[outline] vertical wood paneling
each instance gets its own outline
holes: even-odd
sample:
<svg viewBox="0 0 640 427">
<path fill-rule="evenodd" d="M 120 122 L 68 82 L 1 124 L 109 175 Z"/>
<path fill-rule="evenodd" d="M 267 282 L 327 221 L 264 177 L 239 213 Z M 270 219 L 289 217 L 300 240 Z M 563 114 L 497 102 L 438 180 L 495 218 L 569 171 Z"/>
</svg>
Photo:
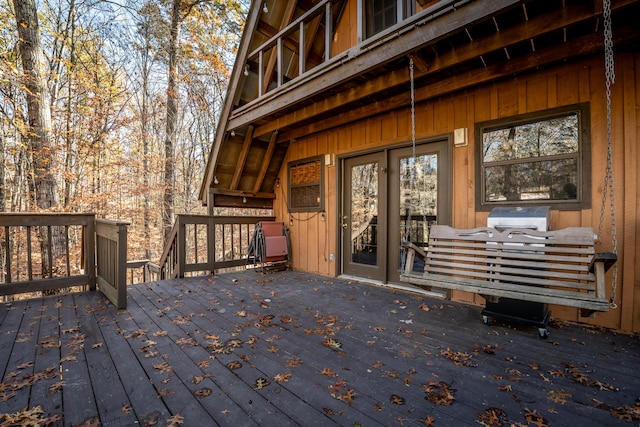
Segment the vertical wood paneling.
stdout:
<svg viewBox="0 0 640 427">
<path fill-rule="evenodd" d="M 547 104 L 548 108 L 553 108 L 558 106 L 557 101 L 557 89 L 558 91 L 557 84 L 558 78 L 557 74 L 547 76 Z"/>
<path fill-rule="evenodd" d="M 541 77 L 526 82 L 526 110 L 521 112 L 542 110 L 548 108 L 548 89 L 546 76 L 541 76 Z"/>
<path fill-rule="evenodd" d="M 517 80 L 513 80 L 498 86 L 497 112 L 498 116 L 491 118 L 506 117 L 519 114 L 518 104 L 519 102 L 518 87 Z"/>
<path fill-rule="evenodd" d="M 392 112 L 381 117 L 380 123 L 381 127 L 380 131 L 381 133 L 380 137 L 381 141 L 391 141 L 396 139 L 398 133 L 397 126 L 396 113 Z"/>
<path fill-rule="evenodd" d="M 365 140 L 367 144 L 378 145 L 382 140 L 382 133 L 383 121 L 386 116 L 384 115 L 374 119 L 370 119 L 366 121 L 366 125 Z"/>
<path fill-rule="evenodd" d="M 631 330 L 636 331 L 640 331 L 640 279 L 637 264 L 640 259 L 640 230 L 638 226 L 637 216 L 632 219 L 636 230 L 633 242 L 636 250 L 627 252 L 626 251 L 629 261 L 626 265 L 624 277 L 626 281 L 626 286 L 631 286 L 634 291 L 634 303 L 633 322 Z M 630 130 L 627 143 L 636 146 L 640 143 L 640 84 L 636 83 L 640 80 L 640 55 L 634 55 L 634 61 L 628 61 L 629 66 L 633 66 L 633 72 L 635 85 L 634 92 L 634 99 L 635 129 Z M 637 172 L 640 167 L 640 154 L 636 154 L 635 171 L 636 176 L 634 180 L 628 182 L 629 186 L 635 186 L 636 216 L 640 211 L 640 194 L 638 194 L 638 188 L 640 188 L 640 173 Z"/>
<path fill-rule="evenodd" d="M 618 220 L 619 235 L 618 240 L 618 245 L 625 257 L 638 259 L 637 247 L 638 221 L 630 219 L 637 218 L 640 211 L 638 204 L 639 197 L 637 184 L 639 179 L 638 168 L 638 135 L 640 127 L 638 116 L 640 109 L 638 81 L 638 74 L 634 57 L 630 55 L 619 55 L 616 59 L 624 64 L 621 75 L 617 77 L 622 86 L 623 108 L 621 115 L 624 121 L 623 126 L 624 131 L 621 139 L 626 142 L 624 146 L 624 173 L 618 173 L 615 178 L 620 180 L 620 175 L 625 180 L 624 191 L 616 195 L 617 200 L 622 198 L 623 208 L 621 217 L 623 221 Z M 621 328 L 625 330 L 640 329 L 640 325 L 634 317 L 634 311 L 636 317 L 640 317 L 640 292 L 635 292 L 636 286 L 627 286 L 621 287 L 620 283 L 635 284 L 636 262 L 627 262 L 623 267 L 619 267 L 618 294 L 622 301 L 620 305 L 621 315 Z"/>
<path fill-rule="evenodd" d="M 416 138 L 424 138 L 449 134 L 456 128 L 467 127 L 469 134 L 468 147 L 452 148 L 453 194 L 452 220 L 455 227 L 466 228 L 485 225 L 488 212 L 475 209 L 475 123 L 587 101 L 591 107 L 592 184 L 591 188 L 592 208 L 572 211 L 553 211 L 551 227 L 555 229 L 571 226 L 591 226 L 597 229 L 603 188 L 606 152 L 606 117 L 602 58 L 595 58 L 579 64 L 570 64 L 488 85 L 456 95 L 416 104 Z M 640 280 L 637 276 L 636 260 L 640 258 L 637 218 L 640 208 L 638 189 L 640 179 L 637 146 L 640 135 L 640 89 L 636 83 L 640 76 L 639 55 L 618 55 L 616 65 L 618 80 L 614 89 L 614 166 L 617 202 L 620 276 L 618 294 L 624 301 L 618 310 L 598 314 L 591 320 L 580 317 L 576 309 L 552 306 L 554 317 L 628 330 L 640 330 L 640 292 L 635 291 L 636 283 L 640 289 Z M 342 154 L 411 141 L 411 109 L 404 108 L 340 127 L 309 138 L 302 138 L 290 146 L 287 161 L 325 153 Z M 325 167 L 325 221 L 302 213 L 299 218 L 309 218 L 304 224 L 296 222 L 292 230 L 294 268 L 334 275 L 339 264 L 337 235 L 339 224 L 337 208 L 339 201 L 338 166 Z M 462 292 L 453 292 L 454 299 L 477 304 L 485 303 L 480 297 Z M 604 245 L 596 250 L 610 250 L 611 232 L 606 230 L 600 237 Z M 285 200 L 276 203 L 283 214 L 283 221 L 288 222 Z M 282 171 L 281 182 L 286 182 L 286 171 Z M 607 211 L 604 224 L 611 222 Z M 334 262 L 328 261 L 331 253 L 335 256 Z M 610 284 L 610 272 L 607 277 Z"/>
</svg>

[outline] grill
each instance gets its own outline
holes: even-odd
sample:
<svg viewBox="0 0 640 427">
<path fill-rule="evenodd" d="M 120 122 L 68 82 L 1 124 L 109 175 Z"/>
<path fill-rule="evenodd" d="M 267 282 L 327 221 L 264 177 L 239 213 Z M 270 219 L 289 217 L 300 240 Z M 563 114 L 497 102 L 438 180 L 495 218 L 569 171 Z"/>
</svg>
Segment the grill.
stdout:
<svg viewBox="0 0 640 427">
<path fill-rule="evenodd" d="M 522 323 L 537 326 L 541 338 L 548 338 L 547 324 L 551 315 L 547 304 L 507 298 L 500 298 L 496 303 L 488 300 L 482 313 L 484 324 L 490 324 L 493 318 L 511 322 Z M 550 227 L 550 206 L 538 206 L 536 207 L 496 207 L 491 211 L 487 220 L 487 225 L 500 231 L 510 228 L 523 228 L 540 231 L 548 231 Z"/>
</svg>

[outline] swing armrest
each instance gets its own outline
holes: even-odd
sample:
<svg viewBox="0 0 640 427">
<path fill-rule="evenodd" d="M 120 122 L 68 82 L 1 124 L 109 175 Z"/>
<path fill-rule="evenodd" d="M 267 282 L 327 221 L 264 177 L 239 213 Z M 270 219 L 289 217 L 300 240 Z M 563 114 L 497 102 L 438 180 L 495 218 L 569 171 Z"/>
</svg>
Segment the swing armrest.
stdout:
<svg viewBox="0 0 640 427">
<path fill-rule="evenodd" d="M 422 248 L 419 247 L 411 242 L 410 242 L 405 241 L 401 243 L 401 247 L 405 249 L 412 250 L 422 259 L 426 259 L 427 255 Z"/>
<path fill-rule="evenodd" d="M 617 254 L 610 252 L 597 252 L 594 256 L 589 266 L 589 270 L 592 274 L 594 271 L 596 263 L 603 263 L 605 272 L 609 270 L 617 261 Z"/>
</svg>

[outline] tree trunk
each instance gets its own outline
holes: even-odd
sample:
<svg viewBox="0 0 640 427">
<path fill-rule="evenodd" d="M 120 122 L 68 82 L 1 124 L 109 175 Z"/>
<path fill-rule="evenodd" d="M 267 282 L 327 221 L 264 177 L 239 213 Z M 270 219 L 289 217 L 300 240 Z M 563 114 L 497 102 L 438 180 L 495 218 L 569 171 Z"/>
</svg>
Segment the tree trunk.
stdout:
<svg viewBox="0 0 640 427">
<path fill-rule="evenodd" d="M 173 0 L 170 31 L 169 50 L 169 70 L 167 92 L 165 155 L 164 186 L 163 221 L 164 239 L 166 244 L 169 237 L 174 220 L 174 177 L 175 163 L 174 155 L 176 140 L 176 132 L 178 116 L 177 105 L 178 91 L 177 68 L 180 26 L 181 22 L 180 9 L 181 0 Z"/>
<path fill-rule="evenodd" d="M 24 73 L 30 133 L 29 134 L 29 143 L 33 159 L 34 179 L 34 197 L 35 205 L 41 209 L 47 209 L 58 206 L 59 201 L 56 182 L 52 171 L 53 167 L 53 155 L 50 140 L 50 134 L 52 127 L 50 107 L 50 96 L 46 81 L 44 70 L 45 61 L 41 45 L 37 12 L 34 0 L 14 0 L 17 28 L 20 39 L 19 45 Z"/>
<path fill-rule="evenodd" d="M 29 131 L 28 136 L 30 156 L 32 163 L 32 179 L 31 198 L 39 210 L 46 210 L 58 207 L 59 203 L 58 188 L 53 172 L 54 166 L 54 158 L 50 135 L 52 124 L 50 105 L 50 95 L 45 76 L 45 62 L 41 44 L 35 0 L 13 0 L 18 34 L 20 39 L 19 46 L 23 66 L 25 91 L 27 102 Z M 49 237 L 46 228 L 40 232 L 43 274 L 52 277 L 53 266 L 49 265 L 47 253 L 51 253 L 53 260 L 60 258 L 64 253 L 65 242 L 63 229 L 56 227 L 51 230 L 51 247 L 49 247 Z"/>
</svg>

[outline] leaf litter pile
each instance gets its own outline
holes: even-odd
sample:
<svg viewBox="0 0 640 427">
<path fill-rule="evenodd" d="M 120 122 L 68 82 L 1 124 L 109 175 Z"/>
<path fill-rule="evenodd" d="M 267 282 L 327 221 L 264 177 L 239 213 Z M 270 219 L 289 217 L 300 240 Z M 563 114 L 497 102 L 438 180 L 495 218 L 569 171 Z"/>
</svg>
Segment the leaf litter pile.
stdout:
<svg viewBox="0 0 640 427">
<path fill-rule="evenodd" d="M 374 420 L 385 425 L 449 425 L 453 422 L 491 426 L 548 426 L 572 405 L 585 405 L 622 423 L 640 421 L 640 396 L 612 398 L 625 392 L 611 380 L 599 379 L 597 370 L 584 363 L 545 363 L 545 352 L 552 346 L 585 346 L 584 340 L 536 342 L 537 354 L 521 352 L 508 336 L 512 331 L 482 326 L 473 338 L 462 328 L 458 338 L 449 339 L 453 332 L 440 333 L 433 324 L 455 307 L 418 296 L 310 276 L 296 285 L 305 289 L 293 302 L 279 295 L 290 292 L 286 284 L 279 284 L 277 276 L 246 274 L 239 280 L 217 283 L 217 279 L 202 279 L 193 286 L 181 286 L 153 302 L 156 315 L 164 320 L 155 327 L 131 327 L 131 315 L 126 310 L 116 313 L 115 331 L 129 342 L 141 363 L 148 365 L 159 402 L 168 402 L 178 393 L 185 393 L 184 386 L 204 406 L 223 392 L 226 376 L 244 382 L 247 391 L 264 397 L 246 397 L 243 405 L 255 405 L 263 399 L 287 412 L 287 398 L 305 398 L 308 405 L 342 425 L 349 418 L 349 425 L 369 425 Z M 36 371 L 32 363 L 22 364 L 6 374 L 0 384 L 0 404 L 10 401 L 40 382 L 47 382 L 49 395 L 65 393 L 65 371 L 81 361 L 81 352 L 106 351 L 103 341 L 85 345 L 86 336 L 76 327 L 59 331 L 66 339 L 59 365 Z M 55 425 L 64 421 L 64 414 L 42 405 L 31 405 L 17 411 L 0 413 L 0 427 L 16 425 Z M 190 413 L 166 413 L 166 409 L 139 417 L 141 425 L 188 426 Z M 167 353 L 167 342 L 193 356 L 195 370 L 186 376 L 173 366 L 174 356 Z M 388 298 L 373 309 L 363 309 L 374 289 Z M 239 410 L 240 404 L 216 409 L 219 422 Z M 61 347 L 61 340 L 44 336 L 37 344 L 43 348 Z M 85 420 L 84 426 L 100 425 L 98 414 Z M 86 307 L 87 312 L 110 309 L 102 305 Z M 130 414 L 136 409 L 127 403 L 120 411 Z M 531 398 L 532 390 L 539 390 L 537 398 Z"/>
</svg>

